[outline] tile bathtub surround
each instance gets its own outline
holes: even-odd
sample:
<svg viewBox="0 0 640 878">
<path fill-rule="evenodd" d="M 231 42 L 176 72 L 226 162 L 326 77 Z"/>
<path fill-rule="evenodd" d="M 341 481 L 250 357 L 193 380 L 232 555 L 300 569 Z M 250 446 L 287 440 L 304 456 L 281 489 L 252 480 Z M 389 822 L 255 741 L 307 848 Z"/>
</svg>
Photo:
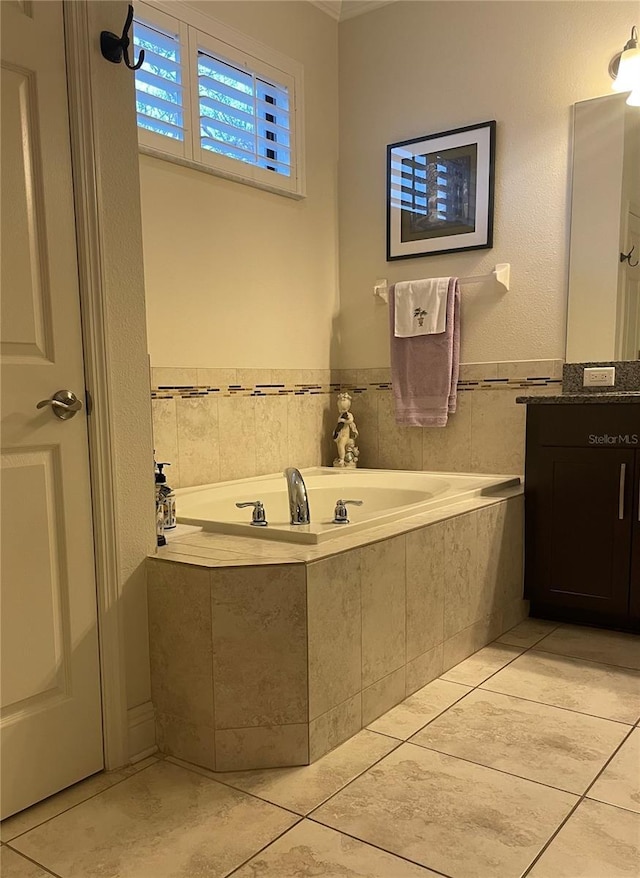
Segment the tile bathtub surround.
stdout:
<svg viewBox="0 0 640 878">
<path fill-rule="evenodd" d="M 558 392 L 561 382 L 562 360 L 545 360 L 461 365 L 457 411 L 444 430 L 398 427 L 393 414 L 390 369 L 312 370 L 152 368 L 152 402 L 156 459 L 170 461 L 169 482 L 176 488 L 277 472 L 292 463 L 300 467 L 331 464 L 336 452 L 331 437 L 336 418 L 336 393 L 349 390 L 353 397 L 352 409 L 360 432 L 361 465 L 372 468 L 471 472 L 523 472 L 525 410 L 514 404 L 517 395 Z"/>
<path fill-rule="evenodd" d="M 163 752 L 220 772 L 309 763 L 351 736 L 527 615 L 522 598 L 522 495 L 404 533 L 315 561 L 270 562 L 257 566 L 201 566 L 153 558 L 148 563 L 152 690 L 157 716 L 159 746 Z M 464 679 L 442 685 L 464 695 Z M 518 655 L 521 649 L 503 644 L 497 651 Z M 266 544 L 273 552 L 283 549 Z"/>
</svg>

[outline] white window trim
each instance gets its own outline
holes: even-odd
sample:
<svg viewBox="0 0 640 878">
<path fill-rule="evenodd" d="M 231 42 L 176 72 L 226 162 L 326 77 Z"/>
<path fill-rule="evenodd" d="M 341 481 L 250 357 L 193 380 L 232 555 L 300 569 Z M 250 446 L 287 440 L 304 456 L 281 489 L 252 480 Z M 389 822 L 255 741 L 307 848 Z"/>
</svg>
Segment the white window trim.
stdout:
<svg viewBox="0 0 640 878">
<path fill-rule="evenodd" d="M 306 197 L 306 186 L 304 136 L 304 85 L 302 64 L 226 25 L 190 7 L 184 0 L 178 4 L 164 0 L 148 0 L 134 3 L 135 15 L 165 30 L 179 32 L 185 77 L 187 101 L 184 108 L 185 128 L 185 140 L 172 142 L 169 138 L 138 128 L 139 152 L 184 166 L 295 199 Z M 249 67 L 253 72 L 275 80 L 288 88 L 290 101 L 292 174 L 288 177 L 202 149 L 199 142 L 199 129 L 191 131 L 192 119 L 199 119 L 197 64 L 197 51 L 199 46 L 223 58 Z M 175 17 L 176 6 L 179 6 L 180 20 Z"/>
</svg>

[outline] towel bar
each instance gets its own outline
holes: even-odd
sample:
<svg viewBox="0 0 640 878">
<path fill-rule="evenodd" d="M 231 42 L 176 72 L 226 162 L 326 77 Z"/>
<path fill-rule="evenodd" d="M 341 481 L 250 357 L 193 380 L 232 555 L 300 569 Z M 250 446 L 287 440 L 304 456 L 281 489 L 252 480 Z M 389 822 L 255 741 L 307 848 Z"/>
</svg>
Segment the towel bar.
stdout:
<svg viewBox="0 0 640 878">
<path fill-rule="evenodd" d="M 510 263 L 500 263 L 496 265 L 494 270 L 488 274 L 482 275 L 463 277 L 458 278 L 461 284 L 473 283 L 477 283 L 492 279 L 506 291 L 510 289 Z M 386 278 L 376 280 L 374 285 L 373 294 L 384 302 L 388 304 L 388 282 Z"/>
</svg>

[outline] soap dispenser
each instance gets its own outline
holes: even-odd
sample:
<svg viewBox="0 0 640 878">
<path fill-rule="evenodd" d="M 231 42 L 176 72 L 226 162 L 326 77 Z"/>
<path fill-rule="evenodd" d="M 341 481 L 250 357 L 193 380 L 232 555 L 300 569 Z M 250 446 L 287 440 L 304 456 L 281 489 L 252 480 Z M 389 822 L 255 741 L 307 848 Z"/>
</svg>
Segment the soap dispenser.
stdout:
<svg viewBox="0 0 640 878">
<path fill-rule="evenodd" d="M 166 462 L 155 463 L 156 506 L 158 541 L 158 545 L 166 545 L 166 539 L 162 533 L 163 530 L 173 529 L 176 525 L 175 508 L 175 495 L 172 489 L 168 486 L 165 473 L 163 472 L 163 468 L 170 464 Z M 160 530 L 160 521 L 162 521 L 162 531 Z M 165 542 L 160 542 L 160 535 Z"/>
<path fill-rule="evenodd" d="M 166 476 L 158 470 L 158 466 L 154 459 L 155 496 L 156 507 L 155 508 L 156 534 L 158 547 L 167 545 L 167 541 L 164 535 L 164 505 L 163 498 L 160 492 L 161 487 L 166 480 Z"/>
</svg>

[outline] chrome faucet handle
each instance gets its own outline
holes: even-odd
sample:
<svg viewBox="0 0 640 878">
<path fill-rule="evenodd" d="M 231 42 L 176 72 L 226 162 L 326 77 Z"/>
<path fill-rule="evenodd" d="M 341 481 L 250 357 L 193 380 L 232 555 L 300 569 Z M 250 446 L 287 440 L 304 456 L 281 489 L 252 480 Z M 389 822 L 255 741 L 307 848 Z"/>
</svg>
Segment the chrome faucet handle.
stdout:
<svg viewBox="0 0 640 878">
<path fill-rule="evenodd" d="M 349 523 L 346 506 L 351 505 L 362 506 L 364 501 L 360 500 L 345 500 L 339 499 L 336 503 L 334 514 L 333 524 L 345 524 Z"/>
<path fill-rule="evenodd" d="M 268 525 L 265 514 L 265 510 L 261 500 L 255 500 L 257 501 L 240 502 L 236 502 L 236 507 L 238 508 L 253 507 L 252 519 L 250 523 L 252 526 L 265 527 Z"/>
</svg>

